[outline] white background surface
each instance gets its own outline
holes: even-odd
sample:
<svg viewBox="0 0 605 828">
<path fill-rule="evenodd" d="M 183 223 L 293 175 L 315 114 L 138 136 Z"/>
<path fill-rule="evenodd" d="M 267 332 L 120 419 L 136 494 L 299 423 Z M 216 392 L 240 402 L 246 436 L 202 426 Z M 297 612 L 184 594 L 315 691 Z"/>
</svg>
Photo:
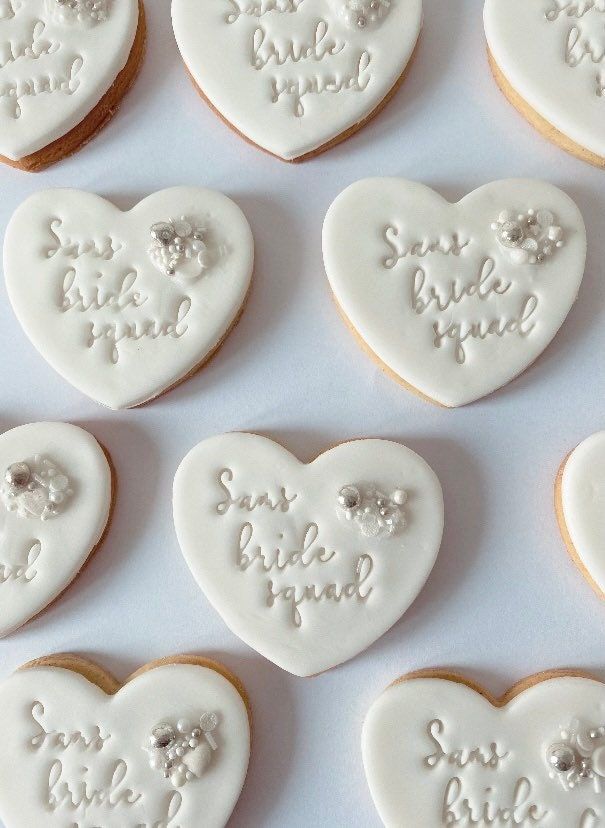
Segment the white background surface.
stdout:
<svg viewBox="0 0 605 828">
<path fill-rule="evenodd" d="M 439 665 L 461 671 L 498 694 L 527 673 L 560 666 L 588 669 L 605 680 L 605 608 L 571 562 L 558 535 L 553 510 L 553 484 L 559 462 L 576 443 L 605 425 L 603 390 L 605 384 L 604 173 L 569 157 L 537 135 L 500 95 L 487 68 L 479 0 L 425 0 L 425 28 L 407 80 L 383 114 L 350 141 L 309 163 L 291 166 L 260 153 L 228 130 L 200 101 L 185 75 L 171 32 L 168 0 L 146 0 L 150 26 L 149 48 L 142 75 L 113 122 L 83 151 L 36 177 L 2 167 L 1 226 L 24 197 L 41 188 L 69 186 L 95 191 L 127 209 L 149 192 L 177 184 L 197 184 L 223 190 L 240 204 L 251 222 L 257 245 L 255 283 L 245 316 L 214 360 L 193 379 L 145 408 L 119 413 L 106 411 L 64 383 L 31 347 L 13 317 L 4 288 L 0 287 L 1 429 L 41 419 L 69 420 L 91 430 L 112 453 L 119 481 L 117 506 L 108 539 L 70 591 L 38 619 L 0 644 L 0 670 L 2 677 L 30 658 L 68 650 L 94 658 L 122 679 L 147 660 L 180 652 L 199 652 L 220 659 L 246 682 L 254 709 L 254 744 L 248 781 L 230 824 L 236 828 L 380 825 L 364 780 L 359 743 L 364 712 L 385 686 L 404 672 Z M 195 443 L 212 434 L 233 429 L 260 431 L 308 461 L 331 444 L 355 436 L 378 436 L 402 441 L 423 455 L 440 476 L 446 499 L 446 529 L 440 557 L 430 582 L 406 616 L 370 650 L 344 666 L 314 679 L 292 678 L 255 654 L 229 632 L 195 585 L 178 548 L 171 519 L 171 483 L 178 462 Z M 588 266 L 579 301 L 550 349 L 530 370 L 504 390 L 468 408 L 448 412 L 418 400 L 384 376 L 362 352 L 337 316 L 322 268 L 321 220 L 334 197 L 350 182 L 369 175 L 399 175 L 424 181 L 454 201 L 486 181 L 511 176 L 544 177 L 567 191 L 582 209 L 589 232 Z"/>
</svg>

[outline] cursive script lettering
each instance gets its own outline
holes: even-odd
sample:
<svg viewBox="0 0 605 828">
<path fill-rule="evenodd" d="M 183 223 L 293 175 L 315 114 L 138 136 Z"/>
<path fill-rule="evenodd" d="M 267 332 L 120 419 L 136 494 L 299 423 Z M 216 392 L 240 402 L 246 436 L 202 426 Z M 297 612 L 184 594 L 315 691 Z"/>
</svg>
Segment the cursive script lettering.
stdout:
<svg viewBox="0 0 605 828">
<path fill-rule="evenodd" d="M 320 20 L 316 25 L 313 37 L 310 43 L 295 44 L 293 40 L 289 40 L 281 45 L 269 39 L 266 30 L 259 26 L 253 34 L 252 47 L 252 65 L 256 70 L 260 70 L 271 64 L 277 66 L 281 66 L 287 63 L 298 63 L 305 60 L 321 61 L 338 54 L 344 50 L 346 46 L 345 42 L 328 37 L 328 25 L 325 20 Z"/>
<path fill-rule="evenodd" d="M 281 13 L 296 13 L 305 0 L 227 0 L 231 7 L 231 11 L 226 15 L 226 23 L 233 24 L 242 16 L 246 16 L 258 18 L 262 17 L 270 12 Z"/>
<path fill-rule="evenodd" d="M 36 540 L 32 541 L 22 561 L 14 563 L 0 563 L 0 585 L 10 582 L 14 582 L 29 583 L 37 576 L 37 570 L 33 568 L 41 553 L 41 542 Z"/>
<path fill-rule="evenodd" d="M 424 764 L 432 769 L 442 764 L 454 765 L 460 769 L 472 764 L 477 764 L 485 768 L 498 769 L 501 762 L 510 754 L 507 752 L 499 752 L 497 744 L 493 742 L 486 748 L 479 747 L 467 748 L 457 748 L 449 751 L 442 743 L 440 737 L 444 736 L 445 728 L 443 722 L 436 718 L 427 725 L 427 733 L 436 748 L 435 752 L 425 757 Z"/>
<path fill-rule="evenodd" d="M 111 260 L 123 246 L 121 243 L 114 242 L 109 236 L 99 242 L 89 239 L 73 240 L 65 231 L 63 223 L 60 219 L 53 219 L 49 224 L 49 232 L 53 239 L 54 244 L 46 252 L 47 258 L 52 258 L 59 253 L 70 259 L 78 259 L 84 256 L 89 256 L 107 261 Z"/>
<path fill-rule="evenodd" d="M 518 826 L 541 823 L 547 815 L 549 811 L 530 801 L 532 794 L 532 786 L 528 778 L 520 778 L 515 785 L 511 803 L 506 805 L 499 804 L 493 801 L 493 790 L 489 788 L 485 789 L 486 800 L 479 802 L 473 801 L 465 795 L 460 777 L 451 778 L 446 786 L 442 808 L 442 821 L 445 826 L 459 825 L 466 826 L 482 826 L 501 825 Z"/>
<path fill-rule="evenodd" d="M 268 492 L 257 494 L 246 493 L 234 495 L 228 486 L 233 480 L 234 475 L 231 469 L 225 468 L 219 474 L 218 483 L 225 495 L 225 499 L 217 504 L 216 510 L 218 514 L 223 515 L 227 513 L 231 507 L 250 512 L 260 508 L 267 508 L 271 511 L 288 512 L 291 505 L 299 495 L 295 494 L 291 497 L 287 495 L 285 487 L 281 487 L 277 497 L 270 496 Z"/>
<path fill-rule="evenodd" d="M 509 317 L 501 317 L 488 321 L 453 323 L 444 323 L 443 328 L 439 322 L 435 322 L 433 326 L 435 347 L 440 349 L 445 339 L 453 341 L 455 358 L 458 364 L 464 364 L 466 360 L 466 353 L 464 345 L 469 339 L 484 340 L 491 336 L 497 336 L 501 338 L 508 334 L 516 334 L 522 338 L 526 338 L 535 327 L 535 322 L 532 321 L 538 308 L 538 299 L 535 295 L 531 294 L 524 299 L 520 310 L 517 316 Z"/>
<path fill-rule="evenodd" d="M 76 270 L 71 269 L 66 274 L 63 281 L 60 303 L 61 312 L 76 310 L 81 312 L 96 311 L 106 308 L 111 308 L 115 310 L 122 310 L 130 306 L 138 309 L 149 299 L 134 288 L 138 277 L 136 272 L 127 273 L 118 284 L 115 290 L 106 290 L 96 285 L 86 288 L 78 283 Z"/>
<path fill-rule="evenodd" d="M 329 551 L 323 546 L 318 543 L 319 530 L 317 524 L 311 522 L 304 530 L 302 543 L 300 548 L 287 551 L 277 547 L 270 550 L 263 550 L 261 546 L 252 547 L 253 534 L 254 530 L 251 523 L 245 523 L 242 527 L 240 532 L 237 556 L 237 566 L 242 571 L 246 571 L 256 563 L 258 568 L 265 572 L 281 571 L 294 566 L 306 569 L 314 563 L 324 564 L 329 562 L 336 555 L 336 551 Z"/>
<path fill-rule="evenodd" d="M 48 804 L 51 811 L 61 808 L 72 810 L 84 809 L 97 805 L 101 805 L 107 809 L 112 809 L 125 806 L 131 806 L 141 799 L 142 794 L 134 791 L 126 786 L 125 780 L 128 770 L 126 763 L 122 760 L 118 760 L 113 767 L 108 785 L 104 787 L 94 787 L 86 781 L 87 768 L 82 768 L 83 778 L 77 781 L 63 779 L 63 766 L 61 760 L 55 760 L 51 765 L 48 778 Z"/>
<path fill-rule="evenodd" d="M 565 59 L 569 66 L 574 68 L 580 65 L 585 59 L 595 64 L 599 64 L 605 62 L 605 43 L 602 39 L 600 42 L 593 40 L 590 36 L 585 36 L 580 26 L 575 25 L 570 28 L 567 38 Z"/>
<path fill-rule="evenodd" d="M 37 729 L 29 742 L 36 751 L 45 747 L 64 750 L 71 746 L 76 746 L 85 751 L 101 751 L 104 745 L 110 739 L 110 734 L 103 735 L 99 727 L 95 726 L 88 734 L 80 731 L 65 732 L 47 729 L 43 721 L 45 713 L 44 705 L 39 701 L 35 701 L 31 708 L 31 717 Z"/>
<path fill-rule="evenodd" d="M 512 282 L 505 282 L 499 278 L 493 278 L 495 269 L 495 262 L 491 259 L 486 259 L 477 276 L 474 280 L 466 284 L 459 283 L 456 279 L 450 282 L 447 288 L 443 290 L 434 285 L 426 285 L 427 277 L 423 268 L 419 268 L 414 272 L 412 288 L 412 306 L 415 312 L 420 315 L 433 306 L 437 312 L 443 312 L 449 309 L 452 304 L 458 304 L 467 298 L 475 296 L 481 300 L 486 300 L 492 295 L 504 295 L 512 287 Z"/>
<path fill-rule="evenodd" d="M 581 18 L 591 11 L 605 13 L 605 0 L 554 0 L 550 7 L 546 10 L 545 15 L 549 21 L 556 21 L 562 16 L 573 18 Z"/>
<path fill-rule="evenodd" d="M 22 58 L 28 58 L 31 60 L 36 60 L 47 55 L 53 54 L 60 48 L 60 44 L 43 36 L 46 30 L 46 24 L 39 20 L 34 23 L 33 28 L 26 42 L 18 43 L 12 40 L 6 41 L 0 43 L 0 70 Z"/>
<path fill-rule="evenodd" d="M 44 75 L 21 79 L 0 85 L 0 103 L 4 106 L 5 114 L 15 119 L 19 119 L 23 113 L 21 104 L 24 99 L 45 94 L 54 94 L 58 93 L 70 96 L 80 87 L 79 75 L 83 65 L 82 57 L 76 57 L 63 75 Z"/>
<path fill-rule="evenodd" d="M 383 266 L 387 269 L 392 269 L 403 259 L 407 257 L 425 257 L 433 252 L 446 255 L 460 256 L 462 252 L 470 243 L 470 239 L 461 239 L 457 233 L 437 239 L 424 239 L 420 241 L 403 241 L 400 236 L 400 231 L 394 225 L 387 225 L 382 236 L 391 252 L 382 262 Z"/>
<path fill-rule="evenodd" d="M 338 93 L 345 90 L 357 92 L 365 91 L 370 82 L 369 67 L 372 59 L 368 51 L 362 51 L 354 71 L 350 73 L 338 73 L 322 75 L 317 75 L 295 79 L 281 78 L 273 78 L 271 82 L 272 94 L 272 102 L 276 103 L 284 96 L 292 100 L 293 112 L 296 117 L 302 117 L 305 113 L 303 98 L 310 94 Z"/>
<path fill-rule="evenodd" d="M 344 599 L 348 600 L 356 598 L 362 603 L 366 602 L 372 591 L 371 586 L 363 593 L 362 588 L 370 576 L 373 568 L 373 560 L 370 555 L 364 554 L 359 557 L 356 564 L 354 579 L 349 583 L 342 585 L 331 583 L 321 587 L 314 584 L 299 587 L 295 586 L 275 587 L 273 581 L 268 581 L 267 607 L 273 607 L 278 599 L 290 604 L 292 623 L 299 629 L 302 625 L 302 618 L 299 608 L 303 603 L 310 602 L 318 603 L 324 601 L 340 602 Z"/>
<path fill-rule="evenodd" d="M 111 360 L 113 364 L 117 364 L 119 360 L 119 354 L 118 345 L 126 341 L 138 341 L 145 338 L 154 340 L 162 338 L 179 339 L 183 337 L 189 328 L 185 321 L 191 307 L 191 301 L 188 297 L 180 302 L 174 318 L 163 321 L 149 319 L 142 322 L 115 322 L 98 324 L 94 322 L 89 324 L 89 334 L 86 347 L 92 348 L 97 342 L 106 341 L 111 344 Z"/>
</svg>

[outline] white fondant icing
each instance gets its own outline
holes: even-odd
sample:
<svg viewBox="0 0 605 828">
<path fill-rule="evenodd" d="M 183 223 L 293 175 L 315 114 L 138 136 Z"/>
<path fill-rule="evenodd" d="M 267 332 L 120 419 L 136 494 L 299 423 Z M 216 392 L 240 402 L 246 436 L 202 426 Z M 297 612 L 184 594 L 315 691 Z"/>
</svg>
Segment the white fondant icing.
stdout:
<svg viewBox="0 0 605 828">
<path fill-rule="evenodd" d="M 219 0 L 203 4 L 196 0 L 172 0 L 172 13 L 175 36 L 185 63 L 202 92 L 225 119 L 256 145 L 286 160 L 292 160 L 318 149 L 339 135 L 354 127 L 374 111 L 396 84 L 411 57 L 420 32 L 422 20 L 422 0 L 394 0 L 389 4 L 380 2 L 380 10 L 369 9 L 370 3 L 356 4 L 363 10 L 367 5 L 367 27 L 351 26 L 349 20 L 353 3 L 342 0 Z"/>
<path fill-rule="evenodd" d="M 58 668 L 44 667 L 21 670 L 0 685 L 0 724 L 4 743 L 0 756 L 0 817 L 7 828 L 37 827 L 52 828 L 102 826 L 106 828 L 184 828 L 223 828 L 240 794 L 246 774 L 250 748 L 250 731 L 246 705 L 233 685 L 213 669 L 192 665 L 169 664 L 142 672 L 111 697 L 76 673 Z M 218 749 L 200 775 L 176 790 L 171 781 L 150 766 L 144 746 L 151 730 L 158 722 L 182 716 L 196 720 L 205 709 L 216 710 L 220 721 L 217 732 Z"/>
<path fill-rule="evenodd" d="M 194 370 L 220 343 L 236 319 L 247 294 L 251 278 L 254 252 L 250 226 L 240 209 L 223 194 L 199 188 L 179 187 L 153 194 L 125 213 L 97 195 L 73 190 L 50 190 L 33 195 L 18 208 L 9 223 L 3 251 L 8 293 L 17 317 L 34 345 L 58 373 L 88 396 L 114 409 L 133 407 L 157 396 Z M 171 277 L 159 268 L 149 254 L 152 226 L 170 219 L 179 220 L 182 215 L 204 226 L 204 256 L 181 256 Z"/>
<path fill-rule="evenodd" d="M 583 730 L 605 723 L 605 687 L 601 682 L 575 677 L 558 677 L 537 684 L 519 694 L 503 708 L 498 708 L 464 684 L 433 678 L 407 679 L 388 688 L 371 707 L 364 723 L 362 739 L 363 760 L 372 797 L 385 826 L 392 828 L 459 826 L 538 826 L 545 828 L 598 828 L 605 825 L 605 800 L 590 781 L 568 790 L 557 777 L 551 778 L 547 755 L 552 745 L 561 739 L 561 730 L 575 720 Z"/>
<path fill-rule="evenodd" d="M 139 14 L 138 0 L 112 0 L 106 19 L 89 21 L 64 19 L 70 10 L 59 6 L 57 0 L 4 0 L 0 22 L 0 155 L 16 161 L 40 150 L 71 131 L 91 112 L 111 86 L 128 61 L 137 29 Z"/>
<path fill-rule="evenodd" d="M 425 461 L 409 449 L 397 443 L 371 439 L 340 444 L 306 466 L 277 444 L 258 435 L 235 433 L 215 437 L 198 444 L 181 463 L 174 482 L 174 516 L 178 540 L 195 579 L 232 631 L 257 651 L 289 672 L 302 676 L 318 674 L 359 654 L 390 628 L 407 609 L 422 588 L 436 560 L 443 529 L 443 503 L 440 483 Z M 390 536 L 365 537 L 354 523 L 342 518 L 337 495 L 351 481 L 368 481 L 387 492 L 403 488 L 408 496 L 405 506 L 406 526 Z"/>
<path fill-rule="evenodd" d="M 532 108 L 558 130 L 584 148 L 605 158 L 605 6 L 600 0 L 492 0 L 486 0 L 484 11 L 485 29 L 489 48 L 498 66 L 509 83 Z"/>
<path fill-rule="evenodd" d="M 47 520 L 24 518 L 16 511 L 9 511 L 0 501 L 0 637 L 14 630 L 36 615 L 62 593 L 77 574 L 100 539 L 108 521 L 112 496 L 111 473 L 104 452 L 92 436 L 78 427 L 63 423 L 35 423 L 18 427 L 0 435 L 0 476 L 11 465 L 38 455 L 52 457 L 69 478 L 71 493 L 56 515 Z"/>
<path fill-rule="evenodd" d="M 566 527 L 576 552 L 581 562 L 601 592 L 605 597 L 605 432 L 598 432 L 581 443 L 567 458 L 563 471 L 561 483 L 561 504 Z"/>
<path fill-rule="evenodd" d="M 584 272 L 586 249 L 586 233 L 581 213 L 569 197 L 549 183 L 527 180 L 506 180 L 485 185 L 453 205 L 426 186 L 399 178 L 358 181 L 340 194 L 330 208 L 324 224 L 323 245 L 325 267 L 335 298 L 349 321 L 374 354 L 400 378 L 431 399 L 448 407 L 465 405 L 500 388 L 525 370 L 550 343 L 575 301 Z M 524 257 L 511 257 L 511 249 L 502 246 L 492 226 L 506 210 L 522 216 L 530 210 L 550 212 L 565 242 L 537 265 Z"/>
</svg>

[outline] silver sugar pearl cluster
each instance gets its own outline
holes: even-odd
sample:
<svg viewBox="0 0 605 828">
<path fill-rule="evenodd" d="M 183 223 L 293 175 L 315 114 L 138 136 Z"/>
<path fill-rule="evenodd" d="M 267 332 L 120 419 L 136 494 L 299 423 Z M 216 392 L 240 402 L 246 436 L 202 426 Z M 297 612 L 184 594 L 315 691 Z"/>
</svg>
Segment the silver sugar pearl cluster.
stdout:
<svg viewBox="0 0 605 828">
<path fill-rule="evenodd" d="M 591 728 L 582 727 L 578 720 L 574 720 L 570 728 L 561 731 L 560 740 L 550 745 L 547 751 L 546 759 L 551 778 L 559 781 L 565 790 L 571 790 L 586 783 L 591 782 L 596 793 L 600 793 L 605 782 L 605 727 Z"/>
<path fill-rule="evenodd" d="M 25 518 L 32 518 L 44 521 L 58 515 L 62 506 L 73 492 L 70 486 L 70 480 L 52 460 L 37 455 L 30 461 L 20 461 L 13 463 L 5 470 L 4 477 L 0 485 L 0 499 L 7 510 Z"/>
<path fill-rule="evenodd" d="M 78 22 L 93 25 L 104 22 L 108 19 L 111 0 L 48 0 L 51 5 L 51 10 L 58 19 L 64 23 L 71 23 Z"/>
<path fill-rule="evenodd" d="M 143 747 L 148 752 L 150 767 L 163 773 L 164 778 L 169 779 L 175 788 L 180 788 L 188 782 L 201 777 L 210 763 L 212 754 L 218 747 L 213 734 L 218 726 L 218 714 L 206 712 L 200 716 L 198 723 L 194 724 L 185 719 L 180 719 L 175 726 L 166 722 L 161 723 L 152 728 L 147 745 Z"/>
<path fill-rule="evenodd" d="M 388 14 L 391 4 L 391 0 L 339 0 L 341 3 L 341 15 L 349 27 L 360 30 L 363 30 L 370 26 L 377 24 Z"/>
<path fill-rule="evenodd" d="M 162 273 L 170 277 L 174 277 L 179 268 L 188 261 L 195 260 L 203 268 L 207 267 L 208 261 L 208 249 L 205 238 L 205 229 L 182 216 L 179 220 L 155 223 L 150 229 L 151 243 L 148 253 L 153 263 Z"/>
<path fill-rule="evenodd" d="M 395 490 L 389 495 L 384 494 L 376 485 L 365 486 L 348 484 L 340 489 L 337 498 L 338 508 L 347 520 L 353 522 L 364 537 L 371 538 L 391 536 L 405 527 L 406 523 L 405 513 L 403 508 L 408 499 L 406 491 L 400 488 Z"/>
<path fill-rule="evenodd" d="M 556 250 L 564 246 L 564 236 L 562 228 L 556 224 L 554 215 L 550 211 L 529 209 L 526 213 L 515 213 L 511 211 L 503 211 L 496 222 L 492 223 L 491 228 L 496 234 L 497 241 L 508 253 L 513 262 L 517 264 L 541 264 L 554 254 Z"/>
</svg>

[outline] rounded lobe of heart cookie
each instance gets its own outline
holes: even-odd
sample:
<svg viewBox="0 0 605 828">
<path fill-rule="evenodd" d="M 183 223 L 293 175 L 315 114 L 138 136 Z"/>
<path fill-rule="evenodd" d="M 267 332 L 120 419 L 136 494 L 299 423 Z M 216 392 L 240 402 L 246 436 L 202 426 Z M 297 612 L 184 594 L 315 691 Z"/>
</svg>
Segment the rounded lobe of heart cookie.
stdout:
<svg viewBox="0 0 605 828">
<path fill-rule="evenodd" d="M 128 61 L 139 23 L 139 0 L 77 0 L 70 4 L 57 0 L 0 0 L 0 41 L 7 56 L 0 69 L 0 155 L 16 162 L 45 148 L 80 124 L 104 96 Z"/>
<path fill-rule="evenodd" d="M 605 116 L 605 6 L 598 1 L 542 0 L 531 2 L 524 0 L 486 0 L 484 11 L 485 30 L 490 53 L 497 67 L 514 90 L 540 117 L 577 145 L 605 161 L 605 134 L 603 128 Z"/>
<path fill-rule="evenodd" d="M 4 747 L 0 760 L 0 817 L 7 828 L 38 826 L 62 828 L 76 820 L 109 828 L 122 828 L 126 825 L 157 826 L 179 825 L 183 828 L 198 828 L 201 819 L 208 828 L 225 826 L 242 790 L 250 755 L 250 728 L 247 707 L 235 685 L 214 668 L 171 662 L 139 672 L 112 696 L 72 670 L 52 666 L 30 667 L 17 672 L 0 685 L 0 718 Z M 204 765 L 190 762 L 204 744 L 210 749 L 210 760 Z M 158 725 L 171 738 L 157 748 Z M 209 717 L 212 713 L 213 725 L 210 732 L 202 729 Z M 182 765 L 185 769 L 177 787 L 174 779 Z"/>
<path fill-rule="evenodd" d="M 74 579 L 102 538 L 109 519 L 112 502 L 112 475 L 105 453 L 93 436 L 78 427 L 64 423 L 34 423 L 15 428 L 0 436 L 0 637 L 16 629 L 35 616 L 59 596 Z"/>
<path fill-rule="evenodd" d="M 172 18 L 176 39 L 185 64 L 202 94 L 225 121 L 252 143 L 285 161 L 297 160 L 326 148 L 357 129 L 386 100 L 402 76 L 416 45 L 422 25 L 422 0 L 361 0 L 221 0 L 217 3 L 200 4 L 197 0 L 172 0 Z"/>
<path fill-rule="evenodd" d="M 425 185 L 400 179 L 377 178 L 358 181 L 340 194 L 327 212 L 323 232 L 323 255 L 328 280 L 344 318 L 372 356 L 398 380 L 427 399 L 447 407 L 463 406 L 499 389 L 524 371 L 551 342 L 575 301 L 584 272 L 587 236 L 582 216 L 571 198 L 547 182 L 511 179 L 487 184 L 456 203 L 450 203 Z"/>
<path fill-rule="evenodd" d="M 580 567 L 601 597 L 605 597 L 605 551 L 603 541 L 605 534 L 605 432 L 598 432 L 589 437 L 573 450 L 564 463 L 557 488 L 557 509 L 569 550 Z"/>
<path fill-rule="evenodd" d="M 8 226 L 3 250 L 7 288 L 13 308 L 30 340 L 46 360 L 63 377 L 86 395 L 113 409 L 134 407 L 158 396 L 195 372 L 220 346 L 239 317 L 250 287 L 255 249 L 249 224 L 237 205 L 221 193 L 194 187 L 177 187 L 153 194 L 125 213 L 98 195 L 75 190 L 51 190 L 34 194 L 17 209 Z"/>
<path fill-rule="evenodd" d="M 424 460 L 400 443 L 370 439 L 339 444 L 306 465 L 270 439 L 253 434 L 231 433 L 204 440 L 183 459 L 174 481 L 174 520 L 180 546 L 195 579 L 230 629 L 250 646 L 282 668 L 298 676 L 313 676 L 358 655 L 396 623 L 421 591 L 435 563 L 443 531 L 443 498 L 438 478 Z"/>
<path fill-rule="evenodd" d="M 583 828 L 596 828 L 605 816 L 602 794 L 605 777 L 601 776 L 601 755 L 605 741 L 605 687 L 601 682 L 579 676 L 546 674 L 529 679 L 504 706 L 497 706 L 461 679 L 451 680 L 421 675 L 404 678 L 387 689 L 371 706 L 364 723 L 362 737 L 363 762 L 372 798 L 386 828 L 438 828 L 445 824 L 537 824 Z"/>
</svg>

